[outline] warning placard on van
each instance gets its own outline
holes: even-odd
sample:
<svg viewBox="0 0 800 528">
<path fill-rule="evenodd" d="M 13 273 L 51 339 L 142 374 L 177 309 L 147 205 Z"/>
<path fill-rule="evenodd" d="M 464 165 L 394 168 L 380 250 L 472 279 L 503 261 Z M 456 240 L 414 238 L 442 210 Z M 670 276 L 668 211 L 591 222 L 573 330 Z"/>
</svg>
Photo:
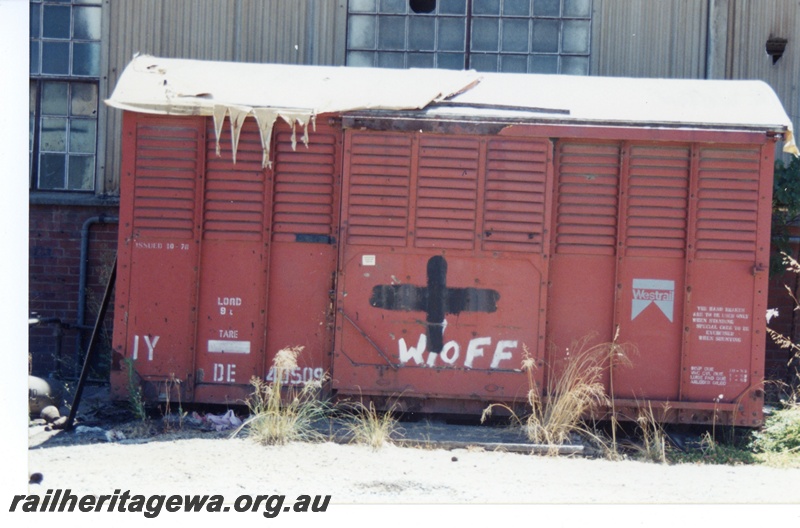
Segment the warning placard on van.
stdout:
<svg viewBox="0 0 800 528">
<path fill-rule="evenodd" d="M 655 304 L 667 318 L 671 323 L 673 321 L 675 290 L 675 283 L 671 280 L 647 279 L 633 279 L 632 292 L 632 301 L 631 320 L 633 320 L 651 304 Z"/>
</svg>

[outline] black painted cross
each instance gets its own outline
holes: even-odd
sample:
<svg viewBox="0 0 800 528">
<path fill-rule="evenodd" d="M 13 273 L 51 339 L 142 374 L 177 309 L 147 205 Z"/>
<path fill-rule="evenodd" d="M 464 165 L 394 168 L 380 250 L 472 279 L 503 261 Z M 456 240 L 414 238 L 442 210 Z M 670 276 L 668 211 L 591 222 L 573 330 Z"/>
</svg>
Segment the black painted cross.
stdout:
<svg viewBox="0 0 800 528">
<path fill-rule="evenodd" d="M 462 312 L 481 312 L 492 313 L 497 310 L 497 302 L 500 296 L 496 290 L 476 288 L 449 288 L 446 283 L 447 261 L 441 256 L 433 256 L 427 262 L 427 287 L 406 284 L 374 286 L 370 300 L 371 306 L 390 310 L 413 311 L 421 311 L 427 314 L 426 320 L 427 334 L 431 352 L 440 353 L 443 347 L 443 336 L 446 314 L 456 315 Z"/>
</svg>

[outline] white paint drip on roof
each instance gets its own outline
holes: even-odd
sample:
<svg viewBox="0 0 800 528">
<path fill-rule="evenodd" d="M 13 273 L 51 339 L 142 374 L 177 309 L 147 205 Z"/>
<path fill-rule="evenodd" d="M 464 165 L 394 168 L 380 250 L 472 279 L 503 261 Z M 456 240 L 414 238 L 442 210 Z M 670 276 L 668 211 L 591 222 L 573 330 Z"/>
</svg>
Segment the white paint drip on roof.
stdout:
<svg viewBox="0 0 800 528">
<path fill-rule="evenodd" d="M 296 127 L 303 127 L 303 143 L 308 144 L 308 125 L 315 122 L 316 116 L 325 113 L 338 113 L 360 109 L 422 109 L 433 101 L 441 100 L 467 89 L 479 81 L 479 75 L 473 71 L 422 70 L 386 70 L 367 68 L 240 63 L 159 58 L 145 55 L 134 57 L 120 77 L 113 93 L 106 103 L 113 107 L 137 112 L 174 115 L 204 115 L 213 116 L 219 156 L 219 141 L 225 117 L 230 117 L 233 154 L 235 160 L 241 126 L 246 117 L 252 115 L 258 122 L 264 154 L 263 165 L 269 165 L 269 145 L 277 114 L 293 129 L 292 142 L 296 147 Z"/>
</svg>

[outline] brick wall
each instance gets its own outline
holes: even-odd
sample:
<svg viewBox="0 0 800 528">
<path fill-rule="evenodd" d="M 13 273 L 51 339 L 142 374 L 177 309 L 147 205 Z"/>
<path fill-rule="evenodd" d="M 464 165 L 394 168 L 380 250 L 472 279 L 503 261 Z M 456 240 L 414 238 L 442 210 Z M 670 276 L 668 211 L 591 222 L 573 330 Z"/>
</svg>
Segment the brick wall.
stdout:
<svg viewBox="0 0 800 528">
<path fill-rule="evenodd" d="M 65 326 L 43 324 L 29 328 L 29 351 L 31 373 L 40 376 L 55 375 L 66 378 L 77 377 L 80 372 L 83 354 L 88 343 L 115 255 L 117 242 L 117 224 L 98 222 L 88 226 L 88 264 L 86 270 L 85 307 L 84 325 L 89 328 L 81 332 L 76 326 L 78 322 L 82 232 L 85 221 L 97 217 L 116 220 L 119 208 L 113 203 L 109 205 L 80 206 L 76 205 L 30 205 L 29 230 L 29 311 L 43 318 L 58 318 Z M 113 299 L 102 335 L 109 339 L 99 341 L 100 361 L 95 364 L 95 377 L 103 377 L 105 368 L 102 358 L 110 353 L 111 322 L 113 318 Z"/>
</svg>

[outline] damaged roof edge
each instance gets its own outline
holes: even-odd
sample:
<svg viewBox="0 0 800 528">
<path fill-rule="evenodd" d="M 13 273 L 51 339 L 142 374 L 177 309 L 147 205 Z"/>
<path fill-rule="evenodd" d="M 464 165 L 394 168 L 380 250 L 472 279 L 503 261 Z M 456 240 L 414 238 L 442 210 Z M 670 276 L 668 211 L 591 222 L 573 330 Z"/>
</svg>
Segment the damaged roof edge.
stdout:
<svg viewBox="0 0 800 528">
<path fill-rule="evenodd" d="M 272 127 L 279 117 L 295 130 L 298 125 L 303 128 L 303 142 L 308 142 L 308 126 L 319 114 L 377 110 L 398 111 L 419 111 L 425 109 L 425 114 L 452 117 L 459 115 L 482 120 L 495 120 L 510 116 L 540 122 L 614 126 L 683 127 L 760 130 L 784 135 L 784 152 L 799 156 L 790 120 L 773 90 L 763 81 L 726 81 L 562 76 L 558 75 L 515 74 L 429 69 L 394 69 L 242 63 L 161 58 L 144 55 L 135 57 L 123 72 L 111 97 L 104 102 L 110 106 L 129 111 L 156 114 L 213 116 L 218 141 L 225 116 L 231 119 L 234 158 L 238 141 L 238 131 L 235 125 L 251 115 L 256 119 L 261 135 L 265 166 L 269 164 L 269 147 Z"/>
</svg>

